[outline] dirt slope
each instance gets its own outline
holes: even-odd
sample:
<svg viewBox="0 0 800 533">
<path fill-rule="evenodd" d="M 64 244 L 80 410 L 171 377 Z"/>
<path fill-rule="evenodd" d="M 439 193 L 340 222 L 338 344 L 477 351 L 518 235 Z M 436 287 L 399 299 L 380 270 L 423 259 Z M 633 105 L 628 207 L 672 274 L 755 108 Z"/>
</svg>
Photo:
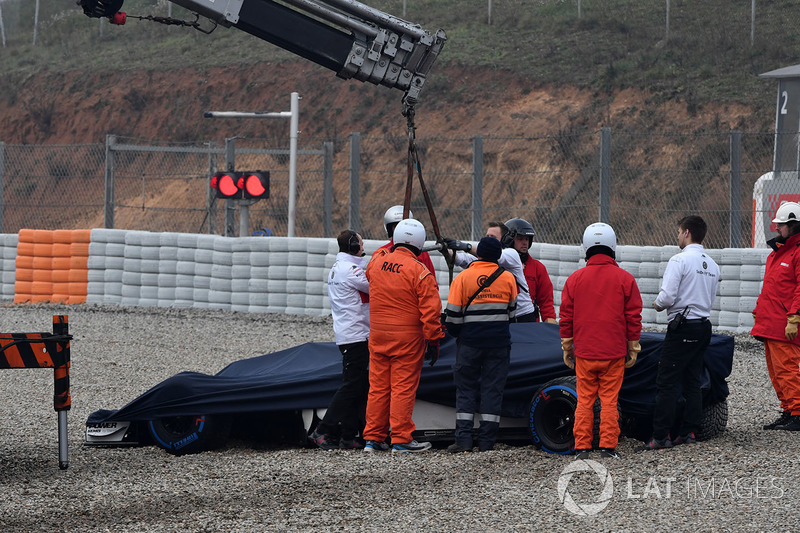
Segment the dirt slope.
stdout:
<svg viewBox="0 0 800 533">
<path fill-rule="evenodd" d="M 286 135 L 286 121 L 257 120 L 233 122 L 202 118 L 205 110 L 289 110 L 289 94 L 295 90 L 302 96 L 300 126 L 304 139 L 323 140 L 359 131 L 366 135 L 395 135 L 405 131 L 405 120 L 400 114 L 400 91 L 354 81 L 337 79 L 331 71 L 300 61 L 277 64 L 263 63 L 256 66 L 170 71 L 121 71 L 88 75 L 80 72 L 45 73 L 21 79 L 5 80 L 0 91 L 0 141 L 12 144 L 66 144 L 102 142 L 106 134 L 170 141 L 217 139 L 235 134 L 261 138 Z M 706 104 L 691 114 L 680 100 L 654 104 L 647 91 L 629 90 L 609 96 L 564 85 L 560 87 L 539 86 L 505 72 L 454 67 L 436 73 L 425 88 L 417 112 L 418 136 L 469 136 L 473 135 L 538 136 L 565 130 L 592 129 L 602 126 L 625 129 L 697 130 L 702 129 L 771 129 L 773 117 L 767 113 L 756 114 L 753 107 L 723 103 Z M 772 98 L 771 86 L 764 89 L 768 99 Z"/>
</svg>

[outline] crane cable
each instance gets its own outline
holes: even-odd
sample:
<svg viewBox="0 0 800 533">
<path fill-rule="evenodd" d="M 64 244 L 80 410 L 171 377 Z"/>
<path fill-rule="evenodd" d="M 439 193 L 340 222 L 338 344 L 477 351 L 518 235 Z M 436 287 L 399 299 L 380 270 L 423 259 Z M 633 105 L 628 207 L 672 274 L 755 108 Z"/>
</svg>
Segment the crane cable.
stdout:
<svg viewBox="0 0 800 533">
<path fill-rule="evenodd" d="M 454 253 L 446 245 L 440 231 L 431 200 L 422 175 L 421 165 L 415 139 L 415 110 L 413 105 L 404 106 L 403 114 L 406 116 L 408 128 L 408 139 L 407 178 L 403 210 L 403 217 L 408 218 L 410 210 L 411 197 L 415 170 L 426 205 L 439 249 L 443 256 L 448 267 L 449 277 L 449 282 L 452 282 L 454 270 Z"/>
</svg>

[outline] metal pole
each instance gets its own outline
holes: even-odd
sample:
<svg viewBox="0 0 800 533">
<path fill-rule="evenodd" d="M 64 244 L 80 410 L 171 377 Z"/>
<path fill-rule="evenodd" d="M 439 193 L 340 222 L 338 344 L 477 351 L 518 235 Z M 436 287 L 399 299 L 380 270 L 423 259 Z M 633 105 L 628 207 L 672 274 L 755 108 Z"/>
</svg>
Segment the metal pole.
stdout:
<svg viewBox="0 0 800 533">
<path fill-rule="evenodd" d="M 296 92 L 291 92 L 291 99 L 290 140 L 290 157 L 289 180 L 288 217 L 288 230 L 287 237 L 295 237 L 296 199 L 296 181 L 297 159 L 297 149 L 299 118 L 299 94 Z"/>
<path fill-rule="evenodd" d="M 751 36 L 750 34 L 751 46 L 755 45 L 754 44 L 755 26 L 755 0 L 751 0 Z"/>
<path fill-rule="evenodd" d="M 492 23 L 492 0 L 488 0 L 488 25 L 491 25 Z"/>
<path fill-rule="evenodd" d="M 4 186 L 4 168 L 5 146 L 4 142 L 0 142 L 0 233 L 3 233 L 4 204 L 4 196 L 3 192 Z"/>
<path fill-rule="evenodd" d="M 36 45 L 37 35 L 38 20 L 39 16 L 40 1 L 36 0 L 35 5 L 34 25 L 33 36 L 33 45 Z"/>
<path fill-rule="evenodd" d="M 251 203 L 246 201 L 238 200 L 237 202 L 239 206 L 239 231 L 238 236 L 241 237 L 249 236 L 249 207 Z"/>
<path fill-rule="evenodd" d="M 235 205 L 232 199 L 225 199 L 224 236 L 232 236 L 234 224 L 235 224 Z M 235 138 L 225 138 L 225 163 L 227 171 L 235 171 Z"/>
<path fill-rule="evenodd" d="M 217 234 L 217 210 L 216 193 L 207 183 L 206 192 L 207 218 L 208 219 L 207 230 L 208 234 Z M 215 150 L 216 146 L 216 142 L 212 141 L 208 143 L 209 149 L 209 176 L 212 176 L 217 170 L 217 155 Z"/>
<path fill-rule="evenodd" d="M 67 469 L 69 464 L 68 453 L 68 434 L 67 430 L 68 426 L 67 421 L 67 415 L 68 411 L 62 410 L 57 412 L 58 416 L 58 436 L 59 458 L 59 469 Z"/>
<path fill-rule="evenodd" d="M 114 229 L 115 196 L 115 169 L 114 152 L 113 148 L 116 142 L 116 135 L 107 134 L 105 141 L 105 194 L 104 217 L 104 227 L 107 229 Z"/>
<path fill-rule="evenodd" d="M 611 149 L 611 127 L 601 127 L 600 157 L 599 192 L 599 222 L 610 223 L 610 171 Z"/>
<path fill-rule="evenodd" d="M 729 215 L 730 228 L 729 241 L 729 246 L 733 248 L 741 247 L 741 132 L 737 131 L 731 131 L 730 136 L 730 192 Z"/>
<path fill-rule="evenodd" d="M 333 233 L 332 228 L 332 214 L 333 192 L 333 142 L 325 142 L 323 145 L 323 236 L 326 238 L 331 238 Z"/>
<path fill-rule="evenodd" d="M 581 17 L 581 0 L 578 0 L 577 3 L 578 13 L 578 17 L 576 18 L 580 19 Z"/>
<path fill-rule="evenodd" d="M 483 164 L 483 136 L 479 135 L 473 137 L 473 169 L 472 192 L 472 210 L 471 231 L 470 240 L 478 240 L 483 234 L 482 223 L 482 180 L 484 171 Z"/>
<path fill-rule="evenodd" d="M 356 232 L 360 231 L 359 216 L 359 182 L 360 178 L 359 174 L 360 166 L 360 132 L 355 132 L 350 134 L 350 183 L 348 227 Z"/>
<path fill-rule="evenodd" d="M 665 38 L 665 42 L 669 41 L 670 11 L 670 0 L 666 0 L 666 21 Z"/>
<path fill-rule="evenodd" d="M 4 48 L 6 45 L 6 38 L 5 31 L 2 14 L 2 8 L 0 3 L 0 35 L 2 38 L 2 44 Z"/>
</svg>

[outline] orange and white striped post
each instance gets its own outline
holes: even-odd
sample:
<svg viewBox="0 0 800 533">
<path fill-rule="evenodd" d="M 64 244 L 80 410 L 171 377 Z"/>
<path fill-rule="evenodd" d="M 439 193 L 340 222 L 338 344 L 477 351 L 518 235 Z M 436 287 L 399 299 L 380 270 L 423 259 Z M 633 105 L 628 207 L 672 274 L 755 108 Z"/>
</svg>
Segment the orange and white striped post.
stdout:
<svg viewBox="0 0 800 533">
<path fill-rule="evenodd" d="M 58 414 L 59 469 L 67 469 L 69 464 L 68 455 L 67 412 L 71 406 L 71 399 L 69 379 L 70 361 L 70 342 L 72 338 L 69 332 L 67 315 L 53 315 L 53 333 L 0 333 L 0 369 L 25 368 L 54 368 L 54 408 Z"/>
</svg>

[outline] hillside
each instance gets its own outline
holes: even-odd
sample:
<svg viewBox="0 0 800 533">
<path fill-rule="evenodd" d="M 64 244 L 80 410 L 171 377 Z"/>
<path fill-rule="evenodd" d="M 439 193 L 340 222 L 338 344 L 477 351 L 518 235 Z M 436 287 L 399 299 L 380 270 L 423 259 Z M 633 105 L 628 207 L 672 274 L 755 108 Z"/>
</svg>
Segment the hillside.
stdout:
<svg viewBox="0 0 800 533">
<path fill-rule="evenodd" d="M 775 87 L 757 77 L 758 73 L 795 63 L 800 37 L 795 29 L 798 17 L 786 1 L 761 1 L 753 27 L 747 2 L 670 0 L 669 39 L 664 26 L 664 0 L 598 0 L 594 1 L 522 0 L 494 3 L 490 26 L 485 2 L 476 0 L 371 0 L 369 5 L 406 18 L 430 30 L 445 28 L 449 39 L 424 89 L 420 113 L 439 113 L 450 118 L 420 117 L 420 125 L 432 127 L 428 135 L 446 134 L 448 130 L 469 134 L 500 132 L 512 135 L 543 131 L 538 123 L 526 131 L 510 117 L 520 102 L 540 101 L 544 106 L 533 115 L 552 116 L 551 106 L 567 109 L 545 131 L 595 127 L 600 124 L 636 129 L 706 128 L 708 118 L 720 113 L 719 128 L 771 129 Z M 2 141 L 9 143 L 97 142 L 107 133 L 182 141 L 215 137 L 222 126 L 201 120 L 198 111 L 212 107 L 254 109 L 285 102 L 292 90 L 303 95 L 307 135 L 325 138 L 357 131 L 377 134 L 391 127 L 400 97 L 399 92 L 335 78 L 333 73 L 240 31 L 219 26 L 209 35 L 184 27 L 166 26 L 132 17 L 172 15 L 173 19 L 191 21 L 194 17 L 184 9 L 164 1 L 127 0 L 122 8 L 131 16 L 124 27 L 85 17 L 77 5 L 67 10 L 59 0 L 42 0 L 36 46 L 29 41 L 34 2 L 6 1 L 2 4 L 8 42 L 0 56 L 0 118 L 5 126 Z M 727 105 L 743 105 L 751 110 L 746 121 L 725 112 Z M 610 107 L 629 106 L 625 120 L 610 113 Z M 269 133 L 271 126 L 247 125 L 246 129 Z M 672 120 L 674 109 L 684 109 L 688 124 L 681 115 Z"/>
<path fill-rule="evenodd" d="M 670 39 L 664 40 L 663 0 L 584 0 L 581 18 L 576 17 L 575 2 L 527 0 L 496 2 L 492 25 L 486 24 L 485 2 L 454 0 L 408 0 L 408 18 L 428 29 L 445 28 L 449 39 L 425 86 L 416 116 L 418 138 L 468 138 L 474 135 L 505 137 L 537 137 L 595 131 L 603 125 L 617 131 L 703 133 L 739 130 L 760 133 L 774 128 L 775 82 L 757 79 L 759 73 L 796 63 L 797 36 L 784 1 L 760 3 L 756 38 L 750 45 L 749 9 L 720 0 L 701 3 L 672 0 Z M 3 125 L 0 143 L 54 145 L 103 142 L 106 134 L 169 142 L 217 140 L 233 136 L 264 139 L 286 139 L 286 124 L 281 121 L 232 121 L 202 119 L 204 110 L 287 110 L 291 91 L 301 94 L 301 143 L 340 142 L 355 130 L 370 137 L 403 137 L 407 123 L 400 113 L 400 91 L 337 78 L 334 73 L 234 29 L 218 28 L 209 36 L 193 30 L 134 20 L 120 28 L 86 18 L 78 8 L 64 10 L 62 2 L 43 0 L 38 44 L 32 46 L 25 35 L 9 31 L 9 40 L 0 57 L 0 121 Z M 663 169 L 687 155 L 679 149 L 650 152 L 646 164 Z M 538 168 L 551 160 L 532 150 L 514 154 L 513 168 Z M 128 0 L 124 6 L 129 13 L 164 15 L 164 2 Z M 558 183 L 529 192 L 532 205 L 546 196 L 557 198 L 570 189 L 570 183 Z M 396 196 L 394 187 L 366 182 L 363 188 L 374 191 L 372 201 L 383 204 Z M 32 2 L 2 3 L 7 22 L 10 5 L 16 5 L 21 28 Z M 371 1 L 370 5 L 398 15 L 402 10 L 400 0 Z M 508 188 L 493 193 L 496 205 L 517 206 Z M 177 200 L 170 194 L 150 200 L 153 205 L 174 206 Z M 662 196 L 675 184 L 656 180 L 654 196 Z M 404 156 L 400 152 L 381 154 L 385 168 Z M 136 227 L 138 213 L 129 220 L 118 218 L 118 227 Z M 100 225 L 102 215 L 72 223 Z M 176 6 L 172 16 L 191 20 L 190 15 Z M 78 176 L 62 176 L 65 187 Z M 440 201 L 445 208 L 451 197 L 442 194 Z M 406 170 L 398 167 L 398 184 Z M 335 224 L 347 223 L 340 213 Z M 453 165 L 463 165 L 454 155 Z"/>
</svg>

